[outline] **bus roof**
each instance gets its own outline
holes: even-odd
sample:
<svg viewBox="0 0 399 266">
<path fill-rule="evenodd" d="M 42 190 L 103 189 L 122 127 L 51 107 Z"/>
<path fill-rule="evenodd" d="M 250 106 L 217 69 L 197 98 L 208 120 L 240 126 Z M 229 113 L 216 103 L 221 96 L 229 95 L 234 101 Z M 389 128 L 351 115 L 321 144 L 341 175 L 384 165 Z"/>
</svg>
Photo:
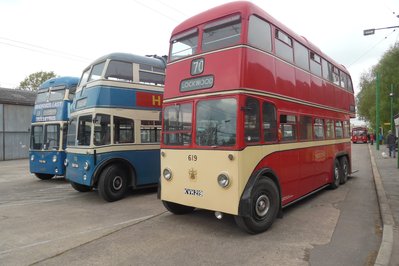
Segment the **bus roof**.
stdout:
<svg viewBox="0 0 399 266">
<path fill-rule="evenodd" d="M 105 55 L 97 59 L 89 65 L 93 65 L 104 61 L 107 59 L 122 61 L 148 65 L 159 68 L 166 68 L 166 60 L 162 57 L 154 55 L 155 56 L 143 56 L 126 53 L 112 53 Z"/>
<path fill-rule="evenodd" d="M 63 77 L 58 77 L 52 78 L 46 81 L 39 86 L 38 91 L 39 92 L 47 91 L 50 87 L 65 86 L 65 88 L 70 89 L 76 89 L 76 87 L 79 81 L 79 78 L 75 77 L 72 77 L 67 76 Z"/>
<path fill-rule="evenodd" d="M 281 30 L 319 55 L 345 72 L 348 72 L 346 68 L 343 65 L 339 64 L 331 58 L 325 54 L 315 45 L 302 36 L 297 34 L 282 23 L 277 20 L 270 15 L 266 12 L 254 4 L 250 2 L 246 1 L 235 1 L 237 2 L 232 2 L 218 6 L 198 14 L 186 20 L 177 26 L 172 32 L 172 37 L 189 29 L 193 28 L 210 21 L 226 16 L 236 13 L 240 12 L 243 18 L 247 19 L 254 14 L 265 19 L 267 21 L 274 25 Z"/>
</svg>

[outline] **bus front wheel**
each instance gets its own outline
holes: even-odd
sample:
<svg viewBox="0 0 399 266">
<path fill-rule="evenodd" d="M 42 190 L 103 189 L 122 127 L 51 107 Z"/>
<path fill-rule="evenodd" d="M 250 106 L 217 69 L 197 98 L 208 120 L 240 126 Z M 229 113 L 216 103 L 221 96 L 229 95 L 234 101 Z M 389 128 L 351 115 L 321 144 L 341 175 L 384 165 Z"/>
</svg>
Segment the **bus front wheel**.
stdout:
<svg viewBox="0 0 399 266">
<path fill-rule="evenodd" d="M 102 172 L 99 179 L 98 186 L 99 193 L 102 198 L 107 201 L 110 202 L 116 201 L 122 199 L 125 195 L 127 188 L 127 178 L 125 172 L 117 165 L 110 165 L 105 168 Z"/>
<path fill-rule="evenodd" d="M 251 193 L 251 212 L 250 217 L 234 216 L 237 225 L 242 229 L 247 232 L 251 234 L 255 234 L 263 232 L 267 230 L 272 224 L 276 218 L 280 207 L 280 199 L 278 189 L 276 185 L 272 180 L 268 179 L 260 179 L 254 187 Z"/>
<path fill-rule="evenodd" d="M 55 176 L 51 174 L 47 174 L 35 173 L 35 176 L 40 179 L 43 180 L 48 180 L 52 178 L 53 177 Z"/>
<path fill-rule="evenodd" d="M 73 188 L 77 191 L 82 192 L 88 192 L 92 190 L 92 188 L 88 186 L 76 183 L 71 181 L 70 183 Z"/>
<path fill-rule="evenodd" d="M 166 201 L 162 201 L 163 204 L 168 211 L 174 214 L 178 215 L 187 214 L 193 212 L 195 208 L 193 207 L 183 205 L 171 202 Z"/>
</svg>

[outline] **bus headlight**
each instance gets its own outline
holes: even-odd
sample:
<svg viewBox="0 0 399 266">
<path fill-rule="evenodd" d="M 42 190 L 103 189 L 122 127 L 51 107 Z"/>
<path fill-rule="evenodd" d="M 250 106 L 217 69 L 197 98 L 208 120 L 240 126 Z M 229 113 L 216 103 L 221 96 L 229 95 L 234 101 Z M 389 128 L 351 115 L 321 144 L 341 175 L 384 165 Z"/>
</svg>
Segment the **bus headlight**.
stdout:
<svg viewBox="0 0 399 266">
<path fill-rule="evenodd" d="M 217 178 L 218 184 L 223 188 L 227 188 L 230 184 L 231 182 L 229 176 L 225 173 L 221 173 Z"/>
<path fill-rule="evenodd" d="M 64 162 L 64 166 L 67 167 L 69 163 L 67 158 L 66 160 L 65 158 Z"/>
<path fill-rule="evenodd" d="M 163 171 L 163 176 L 167 181 L 168 179 L 168 181 L 172 179 L 172 173 L 170 169 L 169 168 L 165 168 Z"/>
<path fill-rule="evenodd" d="M 33 155 L 32 154 L 30 160 L 33 161 L 35 160 L 35 156 Z"/>
<path fill-rule="evenodd" d="M 90 166 L 88 162 L 86 161 L 84 165 L 84 170 L 87 170 L 85 171 L 89 170 Z"/>
<path fill-rule="evenodd" d="M 53 163 L 57 162 L 57 155 L 53 155 L 52 160 Z"/>
</svg>

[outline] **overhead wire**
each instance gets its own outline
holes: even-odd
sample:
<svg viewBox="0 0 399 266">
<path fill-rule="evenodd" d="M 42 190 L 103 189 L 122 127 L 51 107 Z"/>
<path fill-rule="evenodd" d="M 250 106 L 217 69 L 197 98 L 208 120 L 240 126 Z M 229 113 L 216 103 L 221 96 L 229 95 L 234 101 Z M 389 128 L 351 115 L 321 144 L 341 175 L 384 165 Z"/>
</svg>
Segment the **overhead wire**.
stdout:
<svg viewBox="0 0 399 266">
<path fill-rule="evenodd" d="M 60 56 L 68 59 L 83 62 L 90 62 L 93 60 L 82 56 L 76 55 L 69 53 L 49 48 L 29 43 L 11 39 L 9 38 L 1 37 L 0 35 L 0 40 L 4 41 L 0 41 L 0 45 L 1 44 L 17 48 L 19 48 L 27 50 L 44 54 L 56 56 Z"/>
<path fill-rule="evenodd" d="M 385 40 L 390 36 L 397 30 L 395 28 L 391 33 L 387 35 L 382 39 L 379 41 L 377 43 L 367 50 L 355 60 L 350 64 L 347 66 L 350 67 L 356 63 L 362 58 L 366 55 L 372 50 Z"/>
</svg>

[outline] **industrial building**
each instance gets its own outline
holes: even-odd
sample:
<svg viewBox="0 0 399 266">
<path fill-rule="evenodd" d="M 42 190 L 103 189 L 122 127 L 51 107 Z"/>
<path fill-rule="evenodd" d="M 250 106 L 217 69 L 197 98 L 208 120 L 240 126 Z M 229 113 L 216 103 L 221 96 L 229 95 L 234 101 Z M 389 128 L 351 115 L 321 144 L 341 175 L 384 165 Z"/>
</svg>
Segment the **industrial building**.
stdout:
<svg viewBox="0 0 399 266">
<path fill-rule="evenodd" d="M 30 127 L 33 108 L 36 96 L 36 92 L 27 91 L 21 90 L 0 88 L 0 161 L 7 160 L 28 158 L 30 138 Z"/>
</svg>

